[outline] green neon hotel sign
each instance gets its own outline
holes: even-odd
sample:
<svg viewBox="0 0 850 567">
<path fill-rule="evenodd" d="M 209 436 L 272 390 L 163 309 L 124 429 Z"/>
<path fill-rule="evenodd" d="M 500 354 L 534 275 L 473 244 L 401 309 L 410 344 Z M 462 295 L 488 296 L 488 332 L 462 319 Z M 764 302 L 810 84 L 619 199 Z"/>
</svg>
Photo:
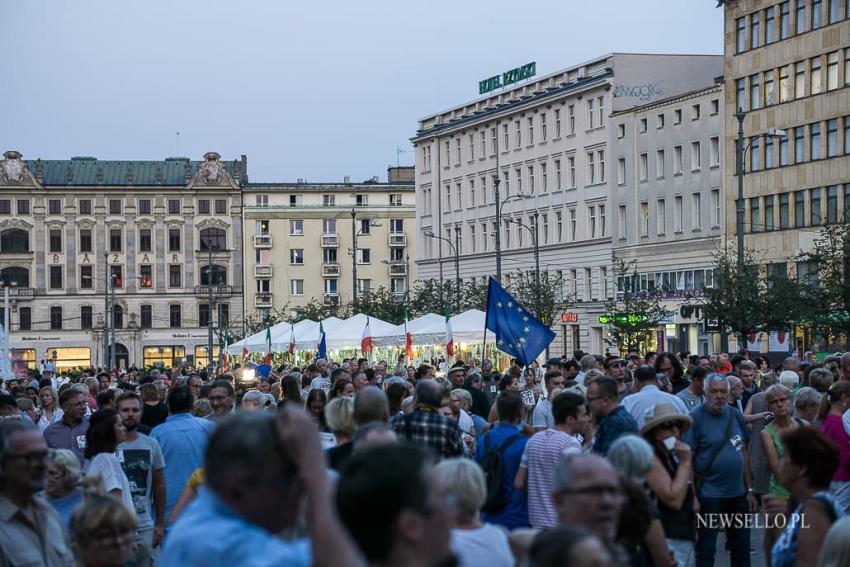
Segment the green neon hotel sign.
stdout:
<svg viewBox="0 0 850 567">
<path fill-rule="evenodd" d="M 489 78 L 479 81 L 479 94 L 483 94 L 500 88 L 505 87 L 536 75 L 536 62 L 532 62 L 527 64 L 505 72 L 500 75 L 495 75 Z"/>
</svg>

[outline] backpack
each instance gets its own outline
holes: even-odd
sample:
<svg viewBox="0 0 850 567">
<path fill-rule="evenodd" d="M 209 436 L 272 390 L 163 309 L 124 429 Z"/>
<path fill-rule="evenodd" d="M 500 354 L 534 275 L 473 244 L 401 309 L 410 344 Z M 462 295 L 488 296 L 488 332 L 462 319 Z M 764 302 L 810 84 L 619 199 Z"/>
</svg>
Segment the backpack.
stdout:
<svg viewBox="0 0 850 567">
<path fill-rule="evenodd" d="M 515 434 L 506 439 L 497 450 L 491 444 L 489 433 L 484 436 L 485 449 L 480 465 L 484 472 L 487 491 L 487 497 L 482 511 L 489 515 L 494 515 L 499 513 L 503 510 L 507 503 L 506 493 L 503 489 L 504 459 L 504 453 L 514 442 L 521 438 L 522 434 Z"/>
</svg>

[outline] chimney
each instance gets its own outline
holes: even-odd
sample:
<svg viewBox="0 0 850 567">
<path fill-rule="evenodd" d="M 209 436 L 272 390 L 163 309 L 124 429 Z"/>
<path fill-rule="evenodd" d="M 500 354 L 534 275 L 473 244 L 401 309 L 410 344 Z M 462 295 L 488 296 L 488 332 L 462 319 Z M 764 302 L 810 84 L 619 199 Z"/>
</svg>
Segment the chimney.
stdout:
<svg viewBox="0 0 850 567">
<path fill-rule="evenodd" d="M 346 184 L 350 184 L 351 182 L 351 177 L 347 175 L 345 176 L 344 177 L 344 183 Z"/>
</svg>

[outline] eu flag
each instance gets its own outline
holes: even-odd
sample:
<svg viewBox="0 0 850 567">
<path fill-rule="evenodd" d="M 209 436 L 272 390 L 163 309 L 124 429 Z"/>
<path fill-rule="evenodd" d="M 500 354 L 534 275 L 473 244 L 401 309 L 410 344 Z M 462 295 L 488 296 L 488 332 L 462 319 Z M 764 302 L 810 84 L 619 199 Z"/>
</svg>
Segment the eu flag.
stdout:
<svg viewBox="0 0 850 567">
<path fill-rule="evenodd" d="M 486 316 L 486 328 L 492 331 L 496 337 L 496 344 L 498 349 L 513 356 L 525 367 L 532 361 L 554 340 L 555 334 L 551 329 L 537 319 L 500 285 L 494 278 L 490 277 L 488 285 L 488 296 Z"/>
</svg>

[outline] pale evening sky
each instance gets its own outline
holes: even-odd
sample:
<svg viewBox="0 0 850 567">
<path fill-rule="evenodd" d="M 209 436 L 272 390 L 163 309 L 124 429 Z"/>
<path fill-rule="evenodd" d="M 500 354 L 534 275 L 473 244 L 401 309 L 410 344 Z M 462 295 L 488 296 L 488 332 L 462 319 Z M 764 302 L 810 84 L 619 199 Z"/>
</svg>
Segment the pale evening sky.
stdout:
<svg viewBox="0 0 850 567">
<path fill-rule="evenodd" d="M 609 52 L 722 54 L 723 13 L 714 0 L 611 0 L 543 2 L 437 0 L 410 2 L 384 0 L 292 2 L 268 0 L 148 0 L 140 3 L 109 0 L 29 0 L 5 3 L 0 22 L 0 47 L 5 54 L 0 87 L 3 114 L 0 130 L 0 152 L 17 148 L 26 158 L 61 159 L 88 155 L 103 159 L 160 159 L 178 154 L 176 131 L 180 131 L 179 155 L 197 159 L 212 149 L 228 160 L 247 154 L 251 181 L 341 181 L 346 174 L 358 182 L 377 174 L 384 181 L 387 165 L 396 165 L 396 147 L 402 147 L 401 165 L 414 163 L 410 139 L 421 117 L 479 97 L 476 81 L 534 60 L 540 76 Z"/>
</svg>

